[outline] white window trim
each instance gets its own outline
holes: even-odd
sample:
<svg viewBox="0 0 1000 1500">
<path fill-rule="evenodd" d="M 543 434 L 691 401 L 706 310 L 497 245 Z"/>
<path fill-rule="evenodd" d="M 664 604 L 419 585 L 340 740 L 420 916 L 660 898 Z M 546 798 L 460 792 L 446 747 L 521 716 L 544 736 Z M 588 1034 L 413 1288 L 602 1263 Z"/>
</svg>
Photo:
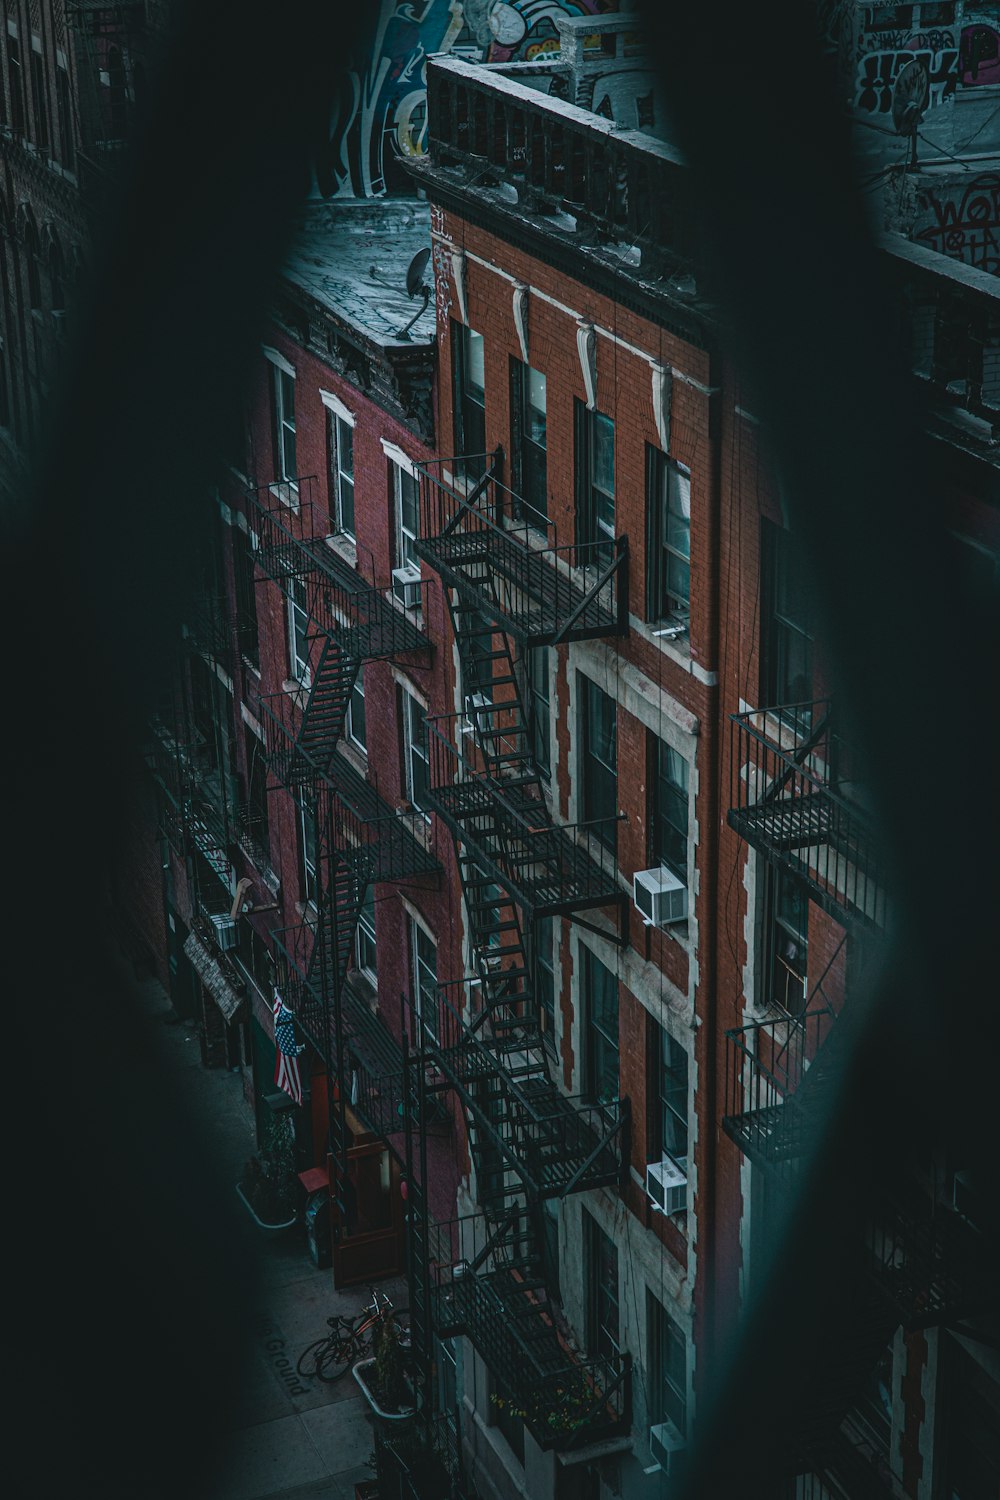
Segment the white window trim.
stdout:
<svg viewBox="0 0 1000 1500">
<path fill-rule="evenodd" d="M 311 687 L 312 674 L 307 657 L 301 676 L 296 675 L 298 660 L 296 652 L 294 616 L 294 611 L 299 608 L 305 613 L 306 633 L 308 633 L 309 616 L 308 607 L 296 603 L 290 590 L 285 596 L 288 633 L 288 656 L 291 679 L 307 690 Z"/>
<path fill-rule="evenodd" d="M 356 426 L 356 417 L 354 412 L 335 394 L 320 388 L 319 393 L 321 401 L 325 407 L 333 412 L 352 427 Z"/>
<path fill-rule="evenodd" d="M 404 771 L 406 799 L 414 811 L 418 813 L 429 826 L 431 819 L 431 814 L 427 808 L 418 808 L 413 799 L 412 763 L 414 751 L 414 742 L 411 729 L 411 711 L 408 703 L 403 704 L 403 731 Z M 408 692 L 407 696 L 422 714 L 426 709 L 426 705 L 414 694 Z M 430 775 L 430 748 L 428 740 L 426 764 L 428 782 Z"/>
<path fill-rule="evenodd" d="M 286 359 L 278 350 L 266 345 L 261 345 L 262 351 L 265 358 L 273 365 L 277 367 L 294 379 L 298 377 L 295 366 Z"/>
<path fill-rule="evenodd" d="M 383 438 L 379 440 L 383 451 L 388 459 L 408 472 L 413 478 L 417 478 L 418 462 L 408 455 L 397 445 Z"/>
<path fill-rule="evenodd" d="M 365 701 L 364 666 L 363 662 L 359 667 L 357 677 L 352 689 L 345 718 L 345 725 L 348 738 L 352 746 L 362 755 L 367 757 L 367 716 L 366 719 L 366 740 L 362 741 L 355 738 L 353 719 L 353 699 L 356 688 L 360 683 L 361 697 Z"/>
</svg>

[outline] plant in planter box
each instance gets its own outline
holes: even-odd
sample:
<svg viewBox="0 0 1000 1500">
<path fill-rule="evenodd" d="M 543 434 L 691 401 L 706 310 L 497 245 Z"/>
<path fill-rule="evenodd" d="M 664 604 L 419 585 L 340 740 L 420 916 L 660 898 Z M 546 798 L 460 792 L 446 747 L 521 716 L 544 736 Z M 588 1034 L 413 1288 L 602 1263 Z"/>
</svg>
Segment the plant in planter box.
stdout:
<svg viewBox="0 0 1000 1500">
<path fill-rule="evenodd" d="M 291 1120 L 285 1115 L 270 1119 L 266 1129 L 264 1144 L 259 1154 L 247 1160 L 240 1186 L 242 1195 L 257 1218 L 266 1225 L 282 1225 L 295 1218 L 297 1206 L 298 1182 L 295 1169 L 294 1132 Z"/>
<path fill-rule="evenodd" d="M 385 1317 L 377 1324 L 373 1341 L 374 1363 L 369 1372 L 369 1379 L 380 1406 L 388 1412 L 398 1412 L 402 1407 L 411 1405 L 406 1382 L 405 1363 L 399 1328 L 391 1317 Z"/>
</svg>

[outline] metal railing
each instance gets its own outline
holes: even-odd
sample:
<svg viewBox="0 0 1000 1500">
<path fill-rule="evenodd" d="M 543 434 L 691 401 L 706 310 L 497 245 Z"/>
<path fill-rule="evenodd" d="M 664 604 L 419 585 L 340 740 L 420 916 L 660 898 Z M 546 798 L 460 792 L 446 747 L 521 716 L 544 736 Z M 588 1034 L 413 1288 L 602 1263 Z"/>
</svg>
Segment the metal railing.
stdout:
<svg viewBox="0 0 1000 1500">
<path fill-rule="evenodd" d="M 886 912 L 884 874 L 864 807 L 846 793 L 861 790 L 845 773 L 845 745 L 832 731 L 829 702 L 824 701 L 752 711 L 731 716 L 732 784 L 728 822 L 745 840 L 805 883 L 815 900 L 834 916 L 872 928 L 884 927 Z"/>
<path fill-rule="evenodd" d="M 572 214 L 574 228 L 593 231 L 603 242 L 625 241 L 640 248 L 643 268 L 687 265 L 698 252 L 697 220 L 691 199 L 689 173 L 676 150 L 659 139 L 625 128 L 497 74 L 502 71 L 469 65 L 453 59 L 433 59 L 428 66 L 428 129 L 430 157 L 435 167 L 475 161 L 481 182 L 493 168 L 495 180 L 514 186 L 525 207 Z M 572 226 L 564 220 L 559 227 L 565 232 Z"/>
<path fill-rule="evenodd" d="M 560 544 L 556 523 L 548 521 L 543 534 L 527 517 L 531 506 L 499 479 L 500 453 L 433 459 L 421 465 L 421 532 L 414 549 L 461 590 L 474 593 L 484 613 L 510 632 L 538 644 L 624 633 L 628 626 L 627 538 Z M 444 476 L 446 468 L 483 465 L 483 475 L 465 490 Z"/>
</svg>

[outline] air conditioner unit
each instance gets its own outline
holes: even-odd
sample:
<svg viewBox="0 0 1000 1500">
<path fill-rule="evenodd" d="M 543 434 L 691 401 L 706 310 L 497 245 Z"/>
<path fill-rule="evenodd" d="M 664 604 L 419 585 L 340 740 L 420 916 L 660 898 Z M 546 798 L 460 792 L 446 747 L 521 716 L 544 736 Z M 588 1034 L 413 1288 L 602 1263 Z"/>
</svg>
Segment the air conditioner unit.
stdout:
<svg viewBox="0 0 1000 1500">
<path fill-rule="evenodd" d="M 462 731 L 466 735 L 472 735 L 478 732 L 481 737 L 488 733 L 490 726 L 490 717 L 487 711 L 492 708 L 492 699 L 486 694 L 478 692 L 465 697 L 464 704 L 464 715 Z"/>
<path fill-rule="evenodd" d="M 238 925 L 236 920 L 226 915 L 213 915 L 211 919 L 215 932 L 215 939 L 220 950 L 227 951 L 237 946 L 238 940 Z"/>
<path fill-rule="evenodd" d="M 647 1164 L 646 1177 L 646 1192 L 655 1209 L 668 1215 L 683 1211 L 687 1204 L 687 1178 L 682 1166 L 671 1157 L 666 1157 L 661 1161 Z"/>
<path fill-rule="evenodd" d="M 660 926 L 686 919 L 688 912 L 688 891 L 683 881 L 667 868 L 660 867 L 638 872 L 634 876 L 634 903 L 644 918 L 647 926 Z"/>
<path fill-rule="evenodd" d="M 649 1433 L 649 1444 L 653 1458 L 667 1477 L 676 1477 L 686 1448 L 686 1441 L 672 1422 L 667 1421 L 651 1426 Z"/>
<path fill-rule="evenodd" d="M 414 562 L 408 562 L 403 566 L 392 570 L 392 590 L 394 598 L 407 609 L 419 609 L 421 604 L 420 584 L 421 576 L 419 564 Z"/>
</svg>

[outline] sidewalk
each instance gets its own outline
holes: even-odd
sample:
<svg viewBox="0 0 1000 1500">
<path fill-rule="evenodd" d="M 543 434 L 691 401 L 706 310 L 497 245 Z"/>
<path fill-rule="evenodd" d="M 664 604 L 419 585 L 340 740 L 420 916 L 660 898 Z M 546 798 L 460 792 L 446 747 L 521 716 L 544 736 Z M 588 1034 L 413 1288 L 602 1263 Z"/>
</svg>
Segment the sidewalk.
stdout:
<svg viewBox="0 0 1000 1500">
<path fill-rule="evenodd" d="M 294 1367 L 302 1349 L 325 1331 L 327 1317 L 339 1312 L 351 1316 L 369 1300 L 366 1287 L 335 1292 L 331 1270 L 318 1271 L 309 1258 L 301 1228 L 277 1239 L 260 1236 L 247 1219 L 247 1253 L 259 1258 L 259 1305 L 247 1309 L 247 1321 L 253 1332 L 252 1355 L 229 1431 L 221 1439 L 218 1474 L 210 1489 L 211 1500 L 354 1500 L 354 1481 L 373 1478 L 367 1462 L 375 1443 L 369 1408 L 349 1373 L 333 1385 L 299 1377 Z M 255 1150 L 252 1115 L 244 1099 L 240 1074 L 202 1068 L 196 1032 L 183 1024 L 167 1024 L 169 1001 L 158 982 L 146 979 L 136 986 L 164 1053 L 165 1065 L 176 1071 L 178 1086 L 194 1117 L 203 1120 L 207 1153 L 216 1155 L 226 1182 L 237 1183 L 247 1157 Z M 380 1283 L 398 1307 L 407 1302 L 405 1282 Z"/>
</svg>

